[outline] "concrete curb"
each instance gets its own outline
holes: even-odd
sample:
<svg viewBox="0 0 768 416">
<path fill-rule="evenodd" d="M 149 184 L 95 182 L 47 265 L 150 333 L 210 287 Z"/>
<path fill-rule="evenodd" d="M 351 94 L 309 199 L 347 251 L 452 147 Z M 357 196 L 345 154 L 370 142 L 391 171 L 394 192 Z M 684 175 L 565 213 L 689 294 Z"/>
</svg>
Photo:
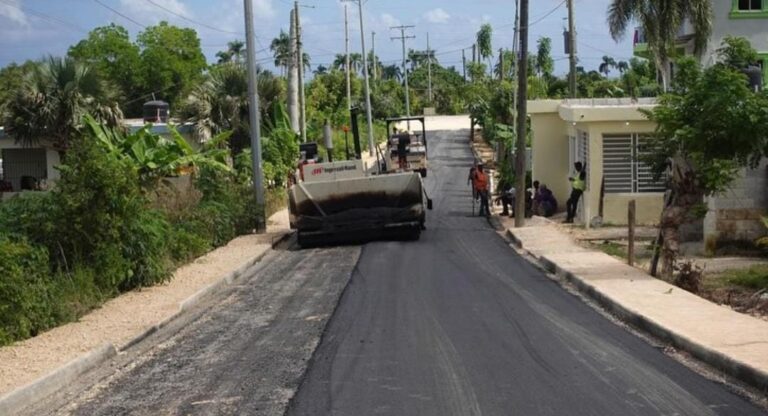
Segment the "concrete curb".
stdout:
<svg viewBox="0 0 768 416">
<path fill-rule="evenodd" d="M 18 413 L 32 402 L 51 395 L 67 384 L 71 383 L 83 374 L 115 356 L 118 352 L 114 345 L 108 343 L 73 360 L 51 373 L 27 385 L 17 389 L 0 398 L 0 415 L 10 415 Z"/>
<path fill-rule="evenodd" d="M 692 339 L 683 336 L 655 321 L 619 303 L 576 274 L 562 267 L 545 256 L 537 256 L 523 248 L 523 243 L 511 230 L 507 230 L 507 235 L 515 246 L 536 259 L 546 270 L 563 278 L 570 283 L 580 292 L 594 301 L 624 322 L 669 344 L 680 350 L 687 352 L 697 359 L 749 385 L 762 391 L 768 390 L 768 373 L 743 362 L 734 359 L 721 352 L 714 350 Z"/>
<path fill-rule="evenodd" d="M 117 349 L 112 343 L 106 344 L 75 359 L 54 371 L 30 383 L 15 390 L 0 398 L 0 415 L 9 415 L 19 413 L 31 402 L 42 399 L 52 394 L 76 380 L 83 374 L 102 364 L 118 354 L 138 344 L 168 325 L 190 309 L 218 291 L 241 278 L 246 272 L 264 259 L 276 246 L 291 237 L 292 233 L 285 233 L 271 243 L 271 248 L 254 257 L 241 267 L 200 290 L 180 303 L 178 311 L 167 317 L 157 324 L 148 328 Z"/>
</svg>

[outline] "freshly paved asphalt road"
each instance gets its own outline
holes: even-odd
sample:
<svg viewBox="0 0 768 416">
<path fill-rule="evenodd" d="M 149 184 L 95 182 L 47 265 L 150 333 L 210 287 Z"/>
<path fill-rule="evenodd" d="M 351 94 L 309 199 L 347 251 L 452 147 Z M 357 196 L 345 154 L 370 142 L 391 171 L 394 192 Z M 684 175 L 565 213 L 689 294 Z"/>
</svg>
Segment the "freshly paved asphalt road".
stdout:
<svg viewBox="0 0 768 416">
<path fill-rule="evenodd" d="M 138 346 L 139 351 L 129 352 L 127 357 L 119 356 L 114 362 L 50 398 L 27 409 L 24 416 L 55 415 L 104 416 L 129 415 L 281 415 L 300 382 L 309 360 L 359 257 L 359 247 L 342 247 L 321 250 L 286 251 L 270 256 L 227 291 L 205 302 L 191 312 L 191 321 L 173 323 L 181 330 L 175 334 L 159 333 Z"/>
<path fill-rule="evenodd" d="M 471 202 L 465 176 L 472 161 L 464 134 L 444 132 L 430 141 L 431 171 L 426 184 L 437 208 L 429 215 L 428 228 L 419 242 L 377 242 L 359 246 L 276 252 L 225 292 L 204 302 L 192 312 L 53 397 L 32 405 L 24 415 L 281 415 L 293 396 L 288 416 L 348 416 L 389 415 L 397 416 L 554 415 L 758 415 L 762 411 L 721 385 L 705 379 L 599 314 L 516 254 L 483 219 L 469 217 Z"/>
<path fill-rule="evenodd" d="M 380 242 L 367 244 L 306 376 L 287 414 L 292 416 L 433 415 L 438 416 L 511 415 L 758 415 L 762 411 L 720 384 L 705 379 L 606 318 L 556 284 L 509 248 L 484 219 L 467 217 L 472 209 L 466 179 L 472 159 L 464 134 L 443 131 L 430 141 L 431 170 L 427 185 L 436 203 L 420 242 Z"/>
</svg>

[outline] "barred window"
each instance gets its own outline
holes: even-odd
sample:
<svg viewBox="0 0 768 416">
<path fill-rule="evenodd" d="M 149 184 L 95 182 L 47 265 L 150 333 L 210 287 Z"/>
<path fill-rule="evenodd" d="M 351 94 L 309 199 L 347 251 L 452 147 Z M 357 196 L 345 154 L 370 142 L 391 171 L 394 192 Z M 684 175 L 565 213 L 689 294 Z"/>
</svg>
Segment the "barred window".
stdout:
<svg viewBox="0 0 768 416">
<path fill-rule="evenodd" d="M 603 173 L 606 193 L 641 193 L 664 192 L 665 185 L 663 180 L 656 181 L 649 166 L 642 161 L 642 157 L 648 152 L 646 148 L 647 138 L 637 134 L 629 135 L 603 135 Z"/>
</svg>

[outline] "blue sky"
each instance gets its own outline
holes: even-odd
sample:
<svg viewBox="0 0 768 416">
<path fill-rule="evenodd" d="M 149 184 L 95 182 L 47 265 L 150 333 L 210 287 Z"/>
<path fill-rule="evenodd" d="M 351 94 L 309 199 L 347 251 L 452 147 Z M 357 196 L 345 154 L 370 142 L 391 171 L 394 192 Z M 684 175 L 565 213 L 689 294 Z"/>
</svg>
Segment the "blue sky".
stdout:
<svg viewBox="0 0 768 416">
<path fill-rule="evenodd" d="M 165 20 L 177 25 L 196 28 L 207 57 L 212 61 L 216 52 L 226 47 L 227 41 L 243 37 L 243 1 L 236 0 L 0 0 L 0 66 L 29 59 L 36 59 L 48 54 L 63 55 L 68 47 L 84 37 L 92 28 L 113 22 L 125 26 L 134 37 L 145 26 Z M 385 63 L 400 63 L 401 44 L 389 38 L 397 34 L 388 27 L 401 24 L 417 26 L 409 32 L 417 38 L 408 41 L 408 48 L 426 49 L 426 32 L 442 64 L 461 66 L 461 49 L 470 46 L 480 25 L 487 22 L 494 27 L 493 48 L 511 47 L 513 35 L 514 0 L 367 0 L 364 7 L 366 47 L 370 48 L 371 32 L 376 31 L 376 52 Z M 304 27 L 305 46 L 314 66 L 330 63 L 336 53 L 344 51 L 344 5 L 336 0 L 305 0 L 300 11 Z M 609 37 L 605 20 L 605 13 L 609 0 L 575 0 L 580 62 L 588 69 L 597 68 L 604 54 L 626 61 L 631 55 L 631 33 L 618 45 Z M 556 72 L 563 74 L 567 68 L 563 47 L 562 33 L 567 11 L 563 0 L 531 0 L 531 44 L 542 36 L 552 37 Z M 256 33 L 262 48 L 266 47 L 282 28 L 287 29 L 292 0 L 254 0 Z M 349 8 L 351 44 L 352 51 L 360 51 L 360 35 L 356 3 L 347 3 Z M 271 68 L 270 51 L 260 51 L 258 57 L 267 68 Z"/>
</svg>

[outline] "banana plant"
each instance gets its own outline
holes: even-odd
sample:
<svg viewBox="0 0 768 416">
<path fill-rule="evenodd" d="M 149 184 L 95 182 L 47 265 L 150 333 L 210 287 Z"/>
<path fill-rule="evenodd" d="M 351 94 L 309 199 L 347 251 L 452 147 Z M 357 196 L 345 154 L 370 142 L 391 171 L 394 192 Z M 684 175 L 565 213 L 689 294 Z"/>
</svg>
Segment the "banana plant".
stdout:
<svg viewBox="0 0 768 416">
<path fill-rule="evenodd" d="M 204 144 L 199 150 L 190 145 L 178 131 L 173 126 L 169 126 L 170 138 L 164 137 L 151 132 L 150 124 L 133 133 L 127 134 L 123 131 L 105 126 L 97 121 L 91 115 L 86 115 L 84 121 L 87 130 L 102 146 L 106 151 L 118 157 L 130 160 L 138 173 L 144 187 L 150 187 L 156 185 L 159 180 L 168 177 L 178 176 L 186 172 L 193 172 L 199 168 L 208 168 L 220 171 L 232 172 L 226 160 L 228 153 L 224 144 L 232 133 L 226 132 L 216 136 Z"/>
</svg>

